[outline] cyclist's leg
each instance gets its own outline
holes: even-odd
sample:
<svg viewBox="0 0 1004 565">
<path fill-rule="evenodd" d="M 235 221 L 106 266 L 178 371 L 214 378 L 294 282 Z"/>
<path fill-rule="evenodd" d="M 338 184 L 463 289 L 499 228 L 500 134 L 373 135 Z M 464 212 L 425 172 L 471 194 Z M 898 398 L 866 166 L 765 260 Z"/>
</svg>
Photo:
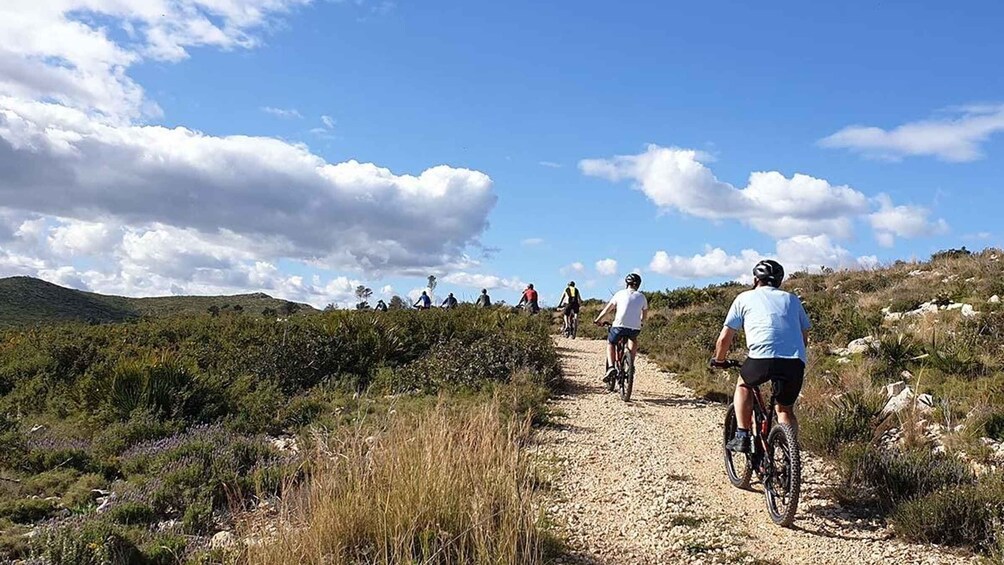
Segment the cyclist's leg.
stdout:
<svg viewBox="0 0 1004 565">
<path fill-rule="evenodd" d="M 779 423 L 790 425 L 797 433 L 798 428 L 797 419 L 795 415 L 794 407 L 803 384 L 804 376 L 804 363 L 797 359 L 777 359 L 774 364 L 775 368 L 774 372 L 776 381 L 776 407 Z"/>
<path fill-rule="evenodd" d="M 735 408 L 737 423 L 737 428 L 748 431 L 752 428 L 753 410 L 752 391 L 746 387 L 742 377 L 738 377 L 733 399 Z"/>
</svg>

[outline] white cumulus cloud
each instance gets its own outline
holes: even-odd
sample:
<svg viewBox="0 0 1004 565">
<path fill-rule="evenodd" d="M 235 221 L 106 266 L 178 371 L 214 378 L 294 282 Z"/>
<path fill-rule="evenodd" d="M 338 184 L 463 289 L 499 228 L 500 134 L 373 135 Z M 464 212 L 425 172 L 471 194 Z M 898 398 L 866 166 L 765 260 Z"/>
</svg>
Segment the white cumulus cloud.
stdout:
<svg viewBox="0 0 1004 565">
<path fill-rule="evenodd" d="M 1004 132 L 1004 105 L 978 105 L 953 109 L 938 118 L 906 123 L 888 130 L 874 126 L 852 125 L 820 140 L 819 144 L 824 147 L 848 149 L 868 156 L 895 160 L 908 156 L 932 156 L 948 162 L 964 162 L 977 160 L 984 156 L 981 146 L 994 134 Z"/>
<path fill-rule="evenodd" d="M 775 171 L 751 172 L 746 187 L 739 188 L 718 179 L 705 163 L 710 157 L 696 150 L 650 145 L 643 153 L 603 159 L 586 159 L 579 163 L 584 174 L 614 181 L 629 180 L 662 210 L 673 210 L 697 217 L 713 220 L 735 219 L 778 239 L 800 236 L 850 238 L 853 234 L 855 221 L 867 218 L 874 208 L 874 201 L 861 192 L 845 185 L 834 185 L 825 180 L 802 174 L 795 174 L 789 177 Z"/>
<path fill-rule="evenodd" d="M 915 238 L 914 237 L 945 234 L 948 230 L 948 224 L 943 220 L 930 220 L 930 211 L 920 206 L 894 205 L 889 197 L 881 194 L 877 199 L 880 203 L 880 209 L 869 216 L 870 222 L 875 231 L 877 242 L 886 247 L 891 247 L 895 243 L 895 237 Z"/>
<path fill-rule="evenodd" d="M 616 274 L 618 265 L 617 261 L 610 258 L 600 260 L 595 263 L 595 270 L 601 275 L 608 276 Z"/>
</svg>

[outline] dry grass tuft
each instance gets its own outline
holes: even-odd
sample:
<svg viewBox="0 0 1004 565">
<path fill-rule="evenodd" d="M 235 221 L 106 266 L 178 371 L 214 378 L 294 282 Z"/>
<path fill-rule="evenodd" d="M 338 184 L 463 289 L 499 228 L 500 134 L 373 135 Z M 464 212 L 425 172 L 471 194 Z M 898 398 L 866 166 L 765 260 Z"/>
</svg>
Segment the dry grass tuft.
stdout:
<svg viewBox="0 0 1004 565">
<path fill-rule="evenodd" d="M 444 402 L 417 415 L 394 418 L 375 436 L 358 429 L 325 440 L 316 454 L 318 467 L 307 484 L 286 496 L 279 531 L 267 543 L 249 549 L 243 560 L 247 565 L 373 563 L 472 563 L 517 564 L 541 562 L 547 544 L 542 517 L 536 506 L 535 477 L 529 454 L 519 447 L 529 438 L 529 420 L 505 417 L 497 400 L 482 405 L 450 406 Z"/>
</svg>

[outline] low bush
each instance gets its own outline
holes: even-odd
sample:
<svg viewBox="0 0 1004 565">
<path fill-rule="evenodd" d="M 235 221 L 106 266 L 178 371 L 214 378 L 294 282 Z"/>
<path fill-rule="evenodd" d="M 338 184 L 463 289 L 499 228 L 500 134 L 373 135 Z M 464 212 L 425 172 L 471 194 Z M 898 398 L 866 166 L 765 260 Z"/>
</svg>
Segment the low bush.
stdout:
<svg viewBox="0 0 1004 565">
<path fill-rule="evenodd" d="M 839 455 L 845 482 L 845 493 L 850 499 L 869 500 L 887 512 L 900 504 L 948 488 L 954 488 L 974 483 L 975 478 L 968 465 L 955 457 L 935 454 L 927 450 L 910 450 L 898 451 L 882 450 L 869 445 L 859 444 L 845 448 Z"/>
<path fill-rule="evenodd" d="M 884 404 L 884 400 L 879 394 L 872 394 L 861 391 L 851 391 L 835 398 L 829 403 L 819 408 L 807 410 L 800 418 L 800 438 L 804 445 L 811 450 L 835 456 L 847 445 L 853 443 L 867 443 L 873 439 L 876 418 Z"/>
<path fill-rule="evenodd" d="M 1004 478 L 999 475 L 988 477 L 974 484 L 963 485 L 955 488 L 944 489 L 899 505 L 892 514 L 891 520 L 897 534 L 914 541 L 950 545 L 965 545 L 978 550 L 989 552 L 1004 550 Z"/>
</svg>

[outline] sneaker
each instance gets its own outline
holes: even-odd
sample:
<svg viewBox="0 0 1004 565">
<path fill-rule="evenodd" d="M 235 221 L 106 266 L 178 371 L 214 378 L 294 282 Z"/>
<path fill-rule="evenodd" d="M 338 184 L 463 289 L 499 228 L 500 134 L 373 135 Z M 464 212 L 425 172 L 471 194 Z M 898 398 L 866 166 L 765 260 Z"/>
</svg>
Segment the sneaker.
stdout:
<svg viewBox="0 0 1004 565">
<path fill-rule="evenodd" d="M 603 378 L 603 382 L 608 385 L 608 390 L 613 390 L 615 385 L 616 379 L 616 369 L 612 367 L 607 370 L 605 377 Z"/>
<path fill-rule="evenodd" d="M 751 453 L 751 444 L 749 436 L 742 436 L 744 437 L 735 436 L 725 444 L 725 448 L 730 451 L 738 453 Z"/>
</svg>

